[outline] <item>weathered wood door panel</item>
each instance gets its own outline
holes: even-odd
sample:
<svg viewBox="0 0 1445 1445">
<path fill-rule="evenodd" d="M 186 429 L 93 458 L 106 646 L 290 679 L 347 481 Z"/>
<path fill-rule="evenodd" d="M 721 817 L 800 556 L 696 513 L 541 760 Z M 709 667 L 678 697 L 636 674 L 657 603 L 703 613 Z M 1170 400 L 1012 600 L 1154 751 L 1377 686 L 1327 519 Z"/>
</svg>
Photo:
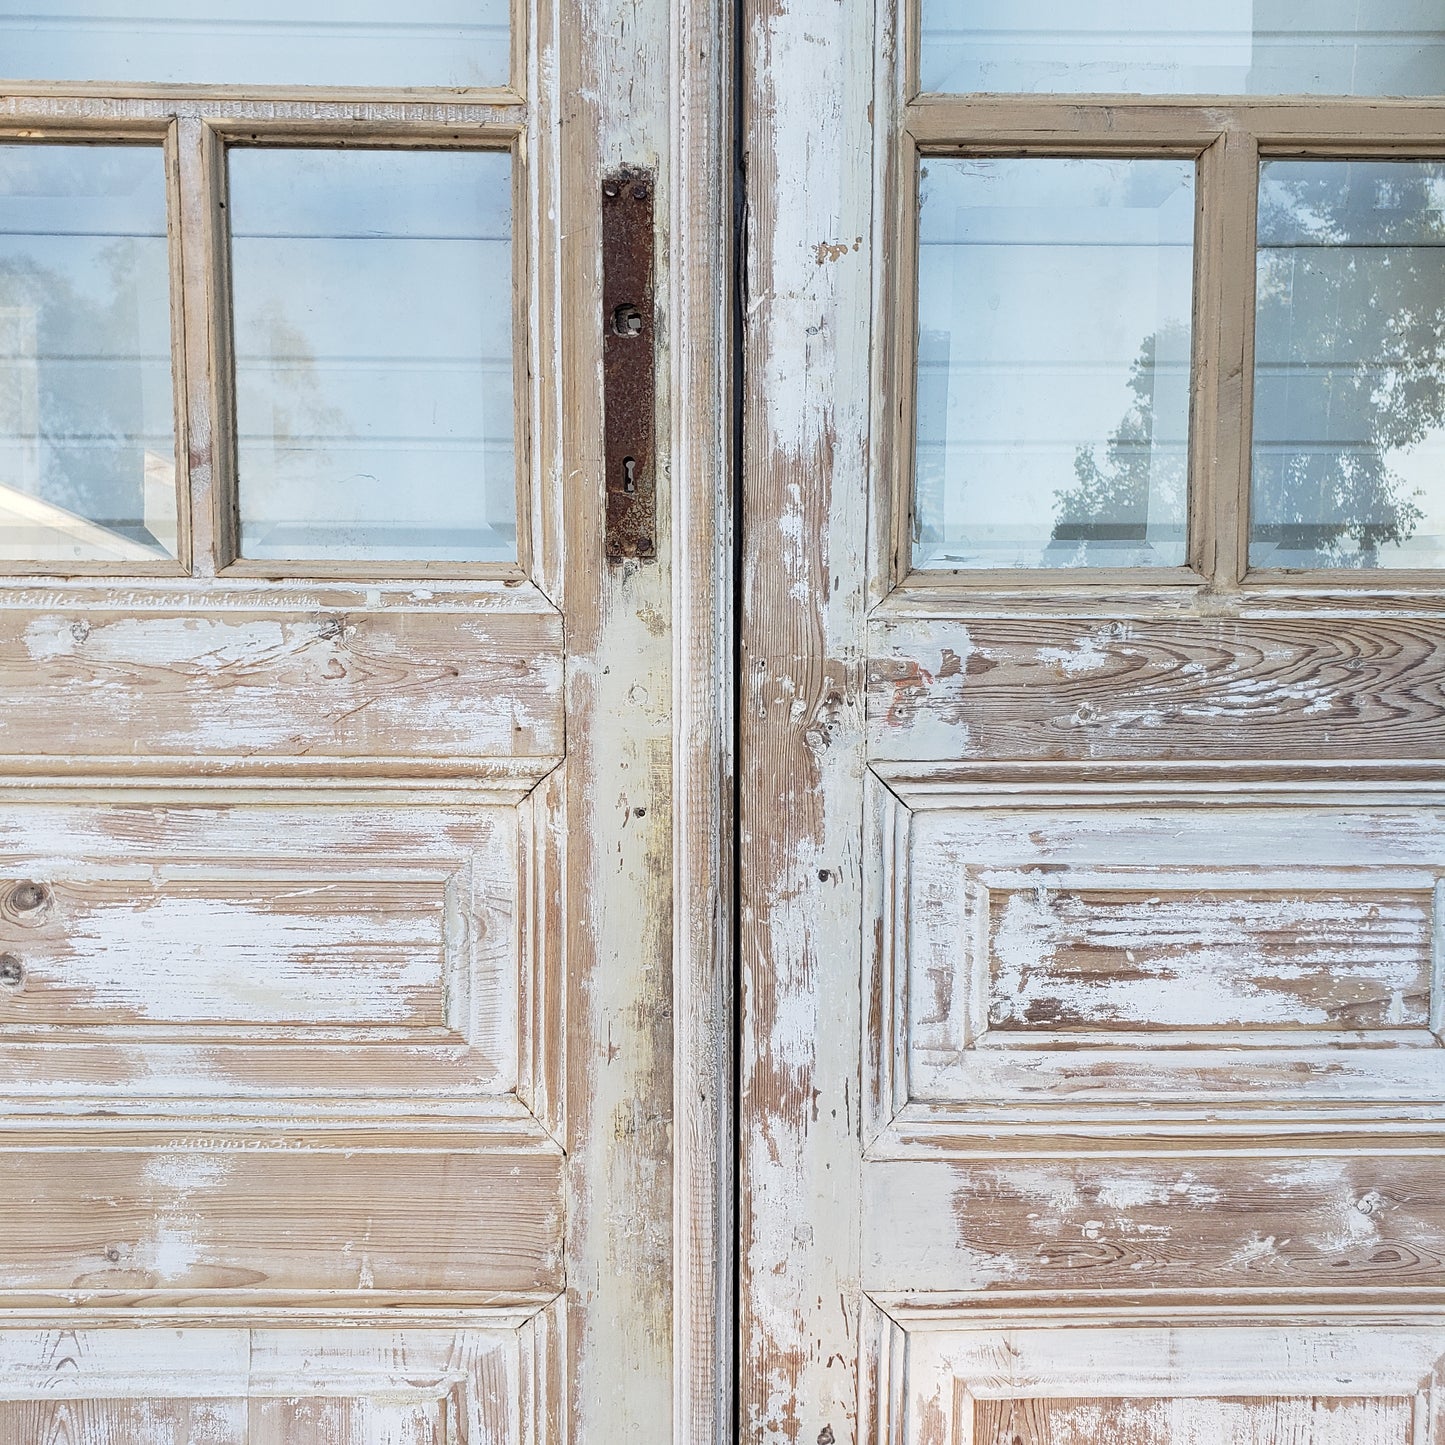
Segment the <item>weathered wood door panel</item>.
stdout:
<svg viewBox="0 0 1445 1445">
<path fill-rule="evenodd" d="M 138 18 L 128 45 L 94 18 L 5 32 L 13 63 L 35 66 L 0 101 L 0 526 L 0 1212 L 0 1440 L 88 1445 L 435 1445 L 700 1440 L 724 1428 L 719 1036 L 725 1014 L 723 625 L 727 494 L 724 6 L 497 4 L 266 8 L 239 22 L 203 4 L 180 26 Z M 603 334 L 647 338 L 636 384 L 658 492 L 644 560 L 607 550 Z M 647 180 L 655 234 L 637 241 L 635 326 L 623 333 L 603 311 L 603 177 L 626 165 Z M 84 305 L 109 283 L 124 293 L 104 316 Z"/>
<path fill-rule="evenodd" d="M 1398 203 L 1445 138 L 1439 101 L 1379 98 L 1441 92 L 1438 69 L 1384 82 L 1329 68 L 1337 15 L 1310 32 L 1313 70 L 1290 69 L 1291 19 L 1188 72 L 1199 21 L 1105 7 L 760 0 L 746 29 L 748 220 L 741 700 L 741 1418 L 743 1439 L 826 1445 L 1318 1445 L 1435 1440 L 1445 1428 L 1445 1169 L 1441 1169 L 1445 703 L 1432 490 L 1375 496 L 1395 540 L 1365 537 L 1373 522 L 1324 515 L 1332 479 L 1412 418 L 1383 345 L 1351 360 L 1355 334 L 1380 320 L 1409 352 L 1432 432 L 1445 388 L 1395 286 L 1390 235 L 1353 226 L 1329 197 L 1357 185 L 1373 214 Z M 1131 305 L 1154 307 L 1174 280 L 1184 309 L 1106 349 Z M 1328 272 L 1334 306 L 1327 344 L 1299 309 Z M 1369 424 L 1354 434 L 1340 379 L 1349 360 L 1357 407 Z M 1173 236 L 1150 189 L 1184 197 Z M 1287 205 L 1293 185 L 1313 187 L 1311 220 Z M 1069 431 L 1101 394 L 1102 426 Z M 1387 20 L 1355 57 L 1392 45 Z M 1210 36 L 1234 35 L 1233 15 L 1210 17 Z"/>
<path fill-rule="evenodd" d="M 69 1330 L 6 1338 L 0 1404 L 0 1428 L 8 1439 L 31 1441 L 143 1442 L 147 1445 L 320 1445 L 452 1445 L 459 1441 L 516 1442 L 555 1439 L 566 1426 L 558 1365 L 560 1305 L 533 1315 L 510 1318 L 499 1310 L 486 1326 L 464 1330 L 439 1328 L 239 1329 Z"/>
</svg>

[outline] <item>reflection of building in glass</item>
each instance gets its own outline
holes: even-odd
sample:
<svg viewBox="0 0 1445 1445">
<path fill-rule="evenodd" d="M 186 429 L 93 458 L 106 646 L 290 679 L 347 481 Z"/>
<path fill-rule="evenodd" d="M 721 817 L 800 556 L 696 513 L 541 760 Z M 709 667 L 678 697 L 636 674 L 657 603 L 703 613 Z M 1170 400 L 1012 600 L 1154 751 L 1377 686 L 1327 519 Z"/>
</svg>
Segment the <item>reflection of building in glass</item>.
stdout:
<svg viewBox="0 0 1445 1445">
<path fill-rule="evenodd" d="M 174 466 L 174 429 L 164 157 L 160 145 L 34 145 L 0 144 L 0 480 L 4 493 L 4 555 L 12 560 L 84 562 L 149 561 L 176 551 L 178 532 Z"/>
<path fill-rule="evenodd" d="M 147 561 L 154 559 L 154 550 L 86 517 L 48 501 L 41 496 L 40 362 L 37 341 L 37 310 L 36 306 L 0 306 L 0 561 L 55 560 Z M 176 538 L 174 473 L 172 464 L 166 459 L 146 453 L 146 518 L 168 536 L 168 550 L 173 552 Z"/>
</svg>

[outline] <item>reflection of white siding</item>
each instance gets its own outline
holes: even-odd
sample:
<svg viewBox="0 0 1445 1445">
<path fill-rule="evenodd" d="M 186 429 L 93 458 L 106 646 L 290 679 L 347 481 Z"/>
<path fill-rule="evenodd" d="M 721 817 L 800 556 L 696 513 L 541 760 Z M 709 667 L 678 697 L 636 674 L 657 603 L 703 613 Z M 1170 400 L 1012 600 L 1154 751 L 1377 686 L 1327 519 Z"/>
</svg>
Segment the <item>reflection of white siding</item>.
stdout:
<svg viewBox="0 0 1445 1445">
<path fill-rule="evenodd" d="M 239 151 L 231 159 L 232 274 L 239 504 L 243 556 L 261 558 L 510 560 L 516 557 L 516 474 L 513 408 L 510 159 L 503 153 Z"/>
<path fill-rule="evenodd" d="M 970 0 L 922 0 L 921 84 L 927 91 L 1053 93 L 1438 95 L 1445 61 L 1445 27 L 1438 0 L 1399 0 L 1371 5 L 1352 0 L 1220 0 L 1209 6 L 1186 0 Z"/>
<path fill-rule="evenodd" d="M 1041 566 L 1064 560 L 1050 545 L 1061 494 L 1077 486 L 1076 459 L 1083 448 L 1106 470 L 1111 441 L 1137 401 L 1129 382 L 1147 341 L 1156 339 L 1147 465 L 1152 482 L 1145 518 L 1147 538 L 1122 543 L 1112 566 L 1182 561 L 1189 406 L 1189 335 L 1193 266 L 1194 194 L 1192 168 L 1185 161 L 1041 158 L 969 161 L 929 157 L 923 172 L 919 268 L 920 340 L 917 409 L 918 519 L 929 565 Z"/>
<path fill-rule="evenodd" d="M 145 527 L 170 556 L 178 556 L 178 506 L 174 460 L 147 449 L 144 454 L 143 499 L 143 518 Z"/>
<path fill-rule="evenodd" d="M 140 9 L 130 0 L 0 0 L 0 73 L 9 78 L 97 81 L 384 86 L 493 86 L 506 84 L 509 65 L 507 0 L 414 0 L 402 7 L 389 0 L 148 0 Z"/>
<path fill-rule="evenodd" d="M 39 380 L 36 308 L 28 306 L 0 306 L 0 485 L 32 494 L 39 490 Z"/>
</svg>

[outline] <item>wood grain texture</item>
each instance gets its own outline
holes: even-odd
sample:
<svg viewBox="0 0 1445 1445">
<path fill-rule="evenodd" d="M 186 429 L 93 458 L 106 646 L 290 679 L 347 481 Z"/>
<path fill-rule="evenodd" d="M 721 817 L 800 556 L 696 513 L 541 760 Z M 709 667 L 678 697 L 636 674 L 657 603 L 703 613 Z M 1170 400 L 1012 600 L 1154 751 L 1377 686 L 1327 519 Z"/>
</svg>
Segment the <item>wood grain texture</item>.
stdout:
<svg viewBox="0 0 1445 1445">
<path fill-rule="evenodd" d="M 554 1345 L 537 1315 L 511 1325 L 483 1310 L 464 1332 L 415 1327 L 367 1328 L 338 1332 L 229 1328 L 6 1331 L 0 1342 L 7 1373 L 0 1389 L 0 1431 L 5 1439 L 32 1445 L 318 1445 L 540 1445 L 553 1438 L 539 1412 L 536 1371 L 546 1371 Z"/>
<path fill-rule="evenodd" d="M 874 247 L 874 35 L 873 6 L 858 0 L 754 0 L 743 9 L 743 159 L 747 189 L 742 315 L 744 422 L 740 690 L 739 936 L 742 973 L 739 1100 L 740 1438 L 765 1445 L 851 1440 L 858 1413 L 858 1133 L 861 754 L 864 568 L 869 480 L 869 373 Z"/>
<path fill-rule="evenodd" d="M 1063 807 L 1051 795 L 942 789 L 911 794 L 916 812 L 876 781 L 867 843 L 875 922 L 870 949 L 877 1024 L 868 1055 L 872 1126 L 938 1124 L 1044 1125 L 1043 1108 L 1059 1129 L 1086 1121 L 1142 1141 L 1162 1122 L 1145 1111 L 1167 1105 L 1174 1120 L 1222 1121 L 1221 1105 L 1292 1128 L 1333 1116 L 1369 1123 L 1429 1118 L 1427 1101 L 1443 1098 L 1437 904 L 1445 869 L 1445 817 L 1436 794 L 1421 788 L 1398 798 L 1282 789 L 1268 808 L 1248 789 L 1226 784 L 1196 797 L 1129 796 L 1102 785 L 1078 783 Z"/>
<path fill-rule="evenodd" d="M 672 247 L 668 307 L 674 330 L 674 383 L 670 398 L 674 535 L 685 542 L 685 560 L 673 573 L 674 701 L 674 1195 L 674 1445 L 731 1445 L 736 1435 L 734 1028 L 735 709 L 737 704 L 734 575 L 736 462 L 734 438 L 734 297 L 735 37 L 740 18 L 735 0 L 712 0 L 674 7 L 673 53 L 688 63 L 674 66 L 670 176 L 673 188 L 672 235 L 690 236 L 690 244 Z"/>
<path fill-rule="evenodd" d="M 445 1399 L 409 1402 L 368 1398 L 333 1398 L 266 1399 L 248 1403 L 246 1441 L 277 1445 L 368 1445 L 377 1440 L 395 1441 L 397 1445 L 449 1445 L 462 1438 L 455 1400 Z"/>
<path fill-rule="evenodd" d="M 1305 1318 L 1287 1325 L 1222 1321 L 1216 1325 L 1058 1324 L 1044 1316 L 1020 1314 L 989 1328 L 948 1311 L 925 1308 L 906 1311 L 906 1325 L 891 1324 L 891 1350 L 907 1371 L 907 1393 L 898 1388 L 896 1372 L 883 1375 L 899 1425 L 888 1445 L 1259 1445 L 1413 1445 L 1432 1436 L 1442 1422 L 1439 1386 L 1442 1339 L 1437 1327 L 1408 1327 L 1366 1316 L 1328 1324 Z"/>
<path fill-rule="evenodd" d="M 1043 883 L 1034 889 L 990 889 L 986 905 L 990 964 L 988 1020 L 991 1029 L 1210 1029 L 1279 1026 L 1360 1030 L 1429 1025 L 1434 907 L 1432 891 L 1384 891 L 1367 896 L 1300 891 L 1250 891 L 1051 889 Z"/>
<path fill-rule="evenodd" d="M 1413 1401 L 1406 1399 L 1182 1399 L 1156 1400 L 1062 1399 L 980 1400 L 975 1405 L 974 1438 L 978 1445 L 1413 1445 Z"/>
<path fill-rule="evenodd" d="M 0 947 L 23 960 L 24 979 L 0 994 L 0 1036 L 17 1024 L 65 1029 L 158 1022 L 210 1025 L 391 1027 L 460 1037 L 446 1017 L 447 874 L 411 876 L 401 867 L 393 878 L 338 878 L 322 872 L 260 870 L 250 878 L 169 876 L 61 878 L 44 885 L 44 904 L 18 914 L 0 901 Z M 11 900 L 36 884 L 9 878 L 0 882 Z"/>
<path fill-rule="evenodd" d="M 60 612 L 0 609 L 0 734 L 6 757 L 66 759 L 72 771 L 90 759 L 129 755 L 156 759 L 158 768 L 235 771 L 303 759 L 327 759 L 333 768 L 371 758 L 436 759 L 448 772 L 464 772 L 485 756 L 557 756 L 562 751 L 561 624 L 555 613 L 467 615 L 398 611 L 301 616 L 254 611 L 157 614 L 95 609 Z"/>
<path fill-rule="evenodd" d="M 1080 98 L 1043 98 L 1030 94 L 988 96 L 982 105 L 976 96 L 911 95 L 904 123 L 919 142 L 997 147 L 1001 142 L 1030 146 L 1104 150 L 1106 154 L 1152 153 L 1171 145 L 1200 151 L 1222 134 L 1264 138 L 1273 147 L 1327 154 L 1386 153 L 1437 140 L 1440 128 L 1438 105 L 1428 99 L 1330 98 L 1326 104 L 1313 97 L 1226 97 L 1106 96 L 1087 104 Z"/>
<path fill-rule="evenodd" d="M 15 880 L 44 879 L 53 925 L 96 944 L 44 957 L 34 934 L 22 995 L 36 1017 L 11 1021 L 6 1101 L 30 1091 L 30 1108 L 124 1112 L 140 1133 L 129 1145 L 92 1118 L 55 1138 L 22 1129 L 0 1141 L 34 1222 L 12 1276 L 44 1305 L 83 1316 L 103 1299 L 175 1311 L 473 1310 L 497 1295 L 528 1302 L 565 1284 L 566 1297 L 518 1333 L 516 1377 L 491 1411 L 458 1416 L 433 1371 L 426 1406 L 396 1403 L 431 1370 L 396 1338 L 334 1388 L 317 1385 L 315 1361 L 357 1337 L 350 1327 L 303 1339 L 307 1369 L 245 1382 L 248 1440 L 644 1441 L 732 1438 L 719 1344 L 725 1337 L 726 1071 L 722 813 L 731 712 L 715 686 L 727 639 L 727 382 L 728 36 L 724 3 L 520 5 L 512 91 L 416 94 L 98 92 L 95 87 L 13 87 L 0 108 L 0 128 L 46 139 L 172 133 L 193 578 L 49 578 L 0 599 L 0 773 L 89 806 L 103 793 L 133 806 L 86 837 L 88 872 L 11 838 Z M 515 147 L 518 325 L 526 378 L 521 566 L 482 568 L 468 580 L 444 567 L 308 570 L 310 579 L 234 562 L 220 177 L 222 142 L 240 136 L 276 143 Z M 659 475 L 672 479 L 660 501 L 657 563 L 609 571 L 598 546 L 596 173 L 621 163 L 658 168 Z M 417 837 L 415 809 L 435 785 L 476 822 L 500 803 L 520 806 L 513 823 L 463 845 L 457 820 Z M 108 1220 L 125 1226 L 98 1284 L 54 1290 L 40 1282 L 89 1265 Z M 115 940 L 123 912 L 151 915 L 152 977 Z M 376 808 L 327 835 L 325 802 L 365 788 Z M 175 1394 L 129 1364 L 97 1400 Z M 213 926 L 205 956 L 183 937 L 182 896 Z M 67 1055 L 36 1065 L 43 1030 L 88 1036 Z M 136 891 L 107 851 L 114 835 L 136 846 Z M 455 877 L 484 883 L 459 933 Z M 238 998 L 236 974 L 266 972 L 265 998 Z M 458 942 L 478 943 L 471 986 L 452 960 Z M 676 1010 L 686 1015 L 685 1073 L 673 1073 Z M 333 889 L 306 905 L 273 890 L 295 883 Z M 209 815 L 170 807 L 180 786 L 206 799 Z M 674 760 L 690 777 L 674 832 Z M 411 962 L 388 970 L 384 923 Z M 240 1337 L 253 1366 L 270 1346 L 255 1332 Z M 215 879 L 205 870 L 231 847 L 236 869 Z M 250 831 L 227 820 L 259 802 Z M 187 1350 L 173 1341 L 164 1357 L 183 1371 Z"/>
<path fill-rule="evenodd" d="M 1377 1303 L 1422 1287 L 1445 1287 L 1445 1183 L 1429 1152 L 1412 1156 L 1337 1157 L 1017 1160 L 996 1162 L 893 1161 L 866 1166 L 865 1278 L 871 1291 L 926 1288 L 981 1296 L 1035 1291 L 1063 1301 L 1105 1294 L 1198 1296 L 1200 1291 L 1349 1293 Z"/>
<path fill-rule="evenodd" d="M 143 1440 L 148 1445 L 251 1445 L 245 1402 L 232 1400 L 196 1400 L 170 1401 L 119 1399 L 0 1401 L 0 1438 L 35 1445 L 132 1445 Z"/>
<path fill-rule="evenodd" d="M 551 127 L 542 193 L 560 234 L 560 388 L 553 413 L 566 488 L 557 585 L 567 624 L 566 878 L 559 935 L 567 965 L 566 1108 L 568 1231 L 567 1385 L 575 1440 L 672 1441 L 676 1437 L 674 1192 L 678 1134 L 674 1114 L 674 741 L 676 688 L 693 682 L 671 636 L 677 570 L 711 563 L 676 532 L 676 478 L 658 492 L 657 561 L 607 564 L 603 549 L 600 260 L 600 176 L 627 165 L 656 167 L 657 195 L 654 295 L 672 295 L 671 223 L 677 184 L 670 167 L 673 86 L 697 61 L 678 50 L 670 5 L 616 0 L 543 6 L 538 100 Z M 669 476 L 677 444 L 670 422 L 680 375 L 674 321 L 658 308 L 656 458 L 659 478 Z"/>
<path fill-rule="evenodd" d="M 868 704 L 870 755 L 876 759 L 1109 760 L 1439 758 L 1445 749 L 1445 629 L 1433 620 L 1390 617 L 1257 619 L 1095 620 L 959 618 L 883 618 L 871 627 Z"/>
<path fill-rule="evenodd" d="M 1436 1166 L 1441 1086 L 1435 794 L 1445 743 L 1445 685 L 1437 578 L 1245 578 L 1240 544 L 1249 442 L 1254 195 L 1258 146 L 1377 154 L 1442 131 L 1435 104 L 913 96 L 919 6 L 754 2 L 745 17 L 747 221 L 741 786 L 742 1434 L 764 1441 L 917 1445 L 1412 1441 L 1438 1433 L 1440 1338 L 1392 1331 L 1381 1310 L 1436 1307 L 1445 1283 L 1445 1223 Z M 1190 565 L 1150 587 L 1123 575 L 923 576 L 910 570 L 915 164 L 919 154 L 1199 155 Z M 1110 1303 L 1158 1311 L 1261 1310 L 1312 1299 L 1362 1314 L 1339 1331 L 1080 1331 L 1079 1318 Z M 1028 1307 L 1028 1328 L 969 1337 L 967 1317 Z M 857 1415 L 831 1414 L 843 1370 L 857 1362 Z M 1215 786 L 1155 808 L 1177 769 Z M 1365 800 L 1366 777 L 1396 780 L 1398 807 Z M 866 672 L 866 734 L 855 730 L 858 662 Z M 1060 829 L 1057 810 L 1093 791 L 1096 803 Z M 1326 780 L 1334 799 L 1289 792 L 1304 775 Z M 950 798 L 973 784 L 998 790 L 990 805 Z"/>
<path fill-rule="evenodd" d="M 547 985 L 546 894 L 529 885 L 548 832 L 531 818 L 537 804 L 437 807 L 422 802 L 342 806 L 292 802 L 175 806 L 40 802 L 0 807 L 0 951 L 10 959 L 14 981 L 0 984 L 0 1090 L 36 1109 L 45 1100 L 85 1098 L 128 1113 L 175 1098 L 322 1098 L 452 1100 L 452 1106 L 500 1100 L 518 1087 L 523 1054 L 532 1076 L 549 1076 L 560 1003 Z"/>
<path fill-rule="evenodd" d="M 195 1296 L 236 1293 L 245 1299 L 352 1296 L 364 1303 L 368 1293 L 417 1301 L 445 1299 L 449 1293 L 520 1295 L 562 1287 L 561 1163 L 556 1150 L 473 1134 L 430 1139 L 418 1128 L 401 1133 L 359 1128 L 330 1135 L 120 1135 L 77 1129 L 2 1138 L 8 1166 L 0 1175 L 0 1206 L 16 1223 L 0 1245 L 3 1293 L 12 1299 L 54 1291 L 73 1299 L 183 1291 Z"/>
</svg>

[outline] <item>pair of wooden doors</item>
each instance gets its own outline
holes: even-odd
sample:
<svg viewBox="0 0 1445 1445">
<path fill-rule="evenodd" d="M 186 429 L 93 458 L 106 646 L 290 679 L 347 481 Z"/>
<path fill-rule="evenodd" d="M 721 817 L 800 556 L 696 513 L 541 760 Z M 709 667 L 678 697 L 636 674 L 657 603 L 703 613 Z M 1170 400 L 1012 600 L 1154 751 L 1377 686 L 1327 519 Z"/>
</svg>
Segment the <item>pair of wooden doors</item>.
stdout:
<svg viewBox="0 0 1445 1445">
<path fill-rule="evenodd" d="M 8 175 L 67 151 L 151 148 L 176 448 L 131 447 L 147 511 L 128 532 L 74 510 L 40 443 L 65 435 L 112 445 L 119 423 L 41 425 L 42 366 L 95 359 L 100 328 L 49 343 L 42 312 L 6 272 L 13 532 L 0 611 L 0 1441 L 372 1443 L 721 1440 L 890 1445 L 1422 1445 L 1440 1434 L 1440 635 L 1429 570 L 1249 577 L 1247 501 L 1252 198 L 1262 156 L 1431 158 L 1442 146 L 1438 106 L 919 97 L 919 6 L 655 4 L 514 7 L 502 79 L 438 86 L 397 28 L 379 53 L 406 78 L 357 85 L 323 15 L 325 77 L 240 85 L 221 72 L 128 80 L 42 70 L 5 89 Z M 1181 165 L 1198 189 L 1184 541 L 1165 578 L 1066 569 L 966 585 L 919 563 L 914 445 L 924 404 L 916 186 L 921 156 L 1141 160 Z M 470 374 L 513 378 L 488 437 L 430 430 L 446 396 L 434 356 L 403 350 L 410 270 L 358 269 L 352 292 L 266 245 L 311 240 L 333 153 L 402 159 L 348 191 L 347 241 L 485 245 L 505 299 L 431 295 L 478 327 Z M 375 455 L 428 439 L 414 494 L 435 509 L 405 544 L 317 541 L 353 496 L 370 497 Z M 486 474 L 509 437 L 517 491 L 461 561 L 413 550 L 463 524 L 424 487 L 449 456 Z M 350 378 L 364 439 L 327 511 L 278 519 L 267 511 L 319 433 L 335 462 L 348 423 L 321 374 Z M 381 318 L 391 348 L 298 346 L 262 284 L 296 279 L 301 310 Z M 481 155 L 509 166 L 472 231 L 434 199 L 460 191 L 408 159 Z M 74 183 L 10 188 L 56 236 Z M 609 206 L 646 205 L 651 223 L 611 229 Z M 376 219 L 375 196 L 402 186 L 403 213 Z"/>
</svg>

